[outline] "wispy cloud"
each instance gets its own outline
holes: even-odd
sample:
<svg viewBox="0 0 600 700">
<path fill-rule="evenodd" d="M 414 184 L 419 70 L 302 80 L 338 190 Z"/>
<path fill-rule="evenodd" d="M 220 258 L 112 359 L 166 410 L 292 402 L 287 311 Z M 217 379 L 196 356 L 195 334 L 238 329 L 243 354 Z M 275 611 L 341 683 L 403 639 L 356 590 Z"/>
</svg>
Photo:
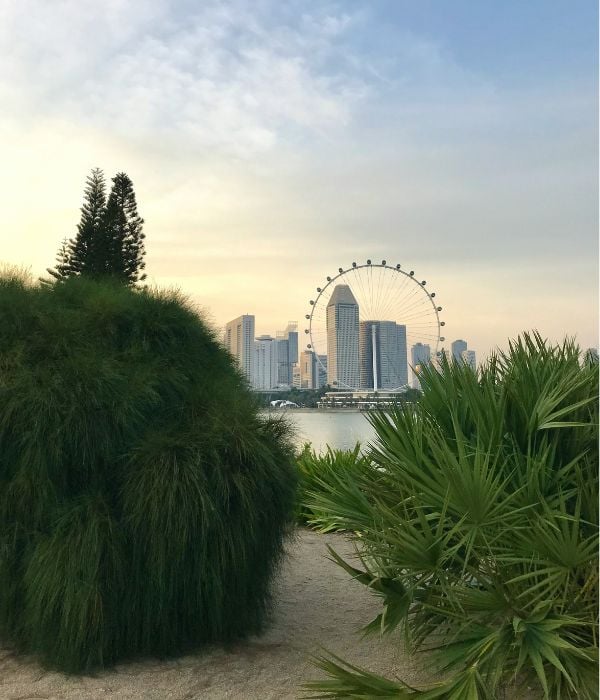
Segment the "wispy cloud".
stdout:
<svg viewBox="0 0 600 700">
<path fill-rule="evenodd" d="M 305 14 L 293 23 L 264 4 L 203 2 L 178 9 L 158 0 L 142 5 L 123 2 L 96 3 L 65 0 L 59 3 L 31 0 L 3 7 L 1 45 L 12 47 L 0 66 L 0 95 L 3 103 L 17 112 L 69 115 L 75 122 L 96 125 L 133 138 L 159 137 L 187 139 L 190 148 L 213 148 L 242 156 L 272 148 L 281 133 L 296 130 L 325 130 L 349 123 L 354 104 L 368 92 L 359 74 L 341 70 L 334 59 L 340 39 L 354 22 L 345 12 Z"/>
</svg>

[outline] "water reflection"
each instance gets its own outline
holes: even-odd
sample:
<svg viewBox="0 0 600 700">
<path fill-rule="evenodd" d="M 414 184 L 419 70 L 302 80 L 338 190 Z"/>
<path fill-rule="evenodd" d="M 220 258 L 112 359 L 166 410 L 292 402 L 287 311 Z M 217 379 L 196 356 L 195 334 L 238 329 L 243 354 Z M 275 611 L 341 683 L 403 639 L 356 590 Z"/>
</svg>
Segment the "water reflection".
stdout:
<svg viewBox="0 0 600 700">
<path fill-rule="evenodd" d="M 315 450 L 322 451 L 329 445 L 334 448 L 343 449 L 352 448 L 358 440 L 363 445 L 374 438 L 374 430 L 367 420 L 364 414 L 357 411 L 345 411 L 304 409 L 296 409 L 282 412 L 294 427 L 296 431 L 295 442 L 299 449 L 304 443 L 310 442 Z M 274 415 L 280 415 L 279 411 Z"/>
</svg>

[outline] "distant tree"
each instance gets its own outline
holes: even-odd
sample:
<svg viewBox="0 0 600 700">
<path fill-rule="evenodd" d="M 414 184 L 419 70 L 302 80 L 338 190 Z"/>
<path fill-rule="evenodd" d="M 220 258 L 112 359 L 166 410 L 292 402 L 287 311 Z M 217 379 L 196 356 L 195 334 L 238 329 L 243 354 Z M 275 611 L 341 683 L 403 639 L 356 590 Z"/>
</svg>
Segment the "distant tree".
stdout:
<svg viewBox="0 0 600 700">
<path fill-rule="evenodd" d="M 54 280 L 60 281 L 73 276 L 85 275 L 96 278 L 111 277 L 130 285 L 145 279 L 143 257 L 145 252 L 144 248 L 143 219 L 139 216 L 132 182 L 125 173 L 119 173 L 112 179 L 113 185 L 107 201 L 105 177 L 102 170 L 96 167 L 87 178 L 81 215 L 75 238 L 64 241 L 57 255 L 56 268 L 46 270 Z"/>
<path fill-rule="evenodd" d="M 147 278 L 143 271 L 145 264 L 143 260 L 145 252 L 143 226 L 144 220 L 138 215 L 136 199 L 131 179 L 123 172 L 118 174 L 112 179 L 113 185 L 106 205 L 103 224 L 106 249 L 104 255 L 107 262 L 107 272 L 128 284 L 134 284 Z"/>
<path fill-rule="evenodd" d="M 47 268 L 47 272 L 56 280 L 62 280 L 67 278 L 72 272 L 70 247 L 72 240 L 65 238 L 62 243 L 56 256 L 56 264 L 55 268 Z M 48 280 L 41 280 L 48 283 Z"/>
</svg>

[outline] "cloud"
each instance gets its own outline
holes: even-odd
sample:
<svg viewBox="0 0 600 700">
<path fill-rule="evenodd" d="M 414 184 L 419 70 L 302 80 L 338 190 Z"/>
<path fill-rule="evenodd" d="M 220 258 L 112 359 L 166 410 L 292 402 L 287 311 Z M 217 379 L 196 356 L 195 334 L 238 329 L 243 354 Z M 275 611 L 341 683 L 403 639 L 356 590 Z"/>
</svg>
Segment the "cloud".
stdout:
<svg viewBox="0 0 600 700">
<path fill-rule="evenodd" d="M 11 47 L 0 66 L 0 98 L 16 116 L 23 112 L 68 115 L 74 122 L 98 126 L 133 139 L 158 138 L 186 141 L 190 150 L 215 150 L 242 156 L 270 150 L 286 130 L 317 131 L 343 126 L 350 121 L 353 105 L 367 93 L 360 76 L 339 70 L 330 59 L 335 56 L 341 36 L 353 22 L 349 14 L 303 14 L 299 22 L 275 12 L 270 4 L 207 2 L 172 6 L 158 0 L 142 5 L 122 2 L 96 3 L 67 1 L 55 3 L 28 0 L 2 9 L 0 44 Z"/>
</svg>

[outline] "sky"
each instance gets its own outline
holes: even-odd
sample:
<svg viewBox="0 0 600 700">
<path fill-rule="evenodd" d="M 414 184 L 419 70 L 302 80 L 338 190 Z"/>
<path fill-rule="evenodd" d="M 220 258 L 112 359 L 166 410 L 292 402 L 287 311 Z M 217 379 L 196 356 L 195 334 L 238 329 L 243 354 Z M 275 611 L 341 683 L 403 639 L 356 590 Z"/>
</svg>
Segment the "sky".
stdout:
<svg viewBox="0 0 600 700">
<path fill-rule="evenodd" d="M 395 0 L 361 1 L 277 0 L 177 1 L 0 0 L 0 261 L 29 269 L 37 277 L 52 265 L 62 238 L 75 236 L 85 179 L 93 167 L 101 167 L 108 178 L 123 170 L 132 178 L 145 228 L 149 283 L 182 290 L 216 328 L 242 313 L 255 314 L 257 333 L 274 333 L 295 319 L 302 323 L 316 290 L 335 269 L 371 258 L 399 262 L 427 281 L 443 309 L 446 339 L 464 338 L 481 358 L 522 331 L 535 328 L 553 341 L 575 335 L 583 347 L 598 346 L 598 13 L 596 1 Z"/>
</svg>

